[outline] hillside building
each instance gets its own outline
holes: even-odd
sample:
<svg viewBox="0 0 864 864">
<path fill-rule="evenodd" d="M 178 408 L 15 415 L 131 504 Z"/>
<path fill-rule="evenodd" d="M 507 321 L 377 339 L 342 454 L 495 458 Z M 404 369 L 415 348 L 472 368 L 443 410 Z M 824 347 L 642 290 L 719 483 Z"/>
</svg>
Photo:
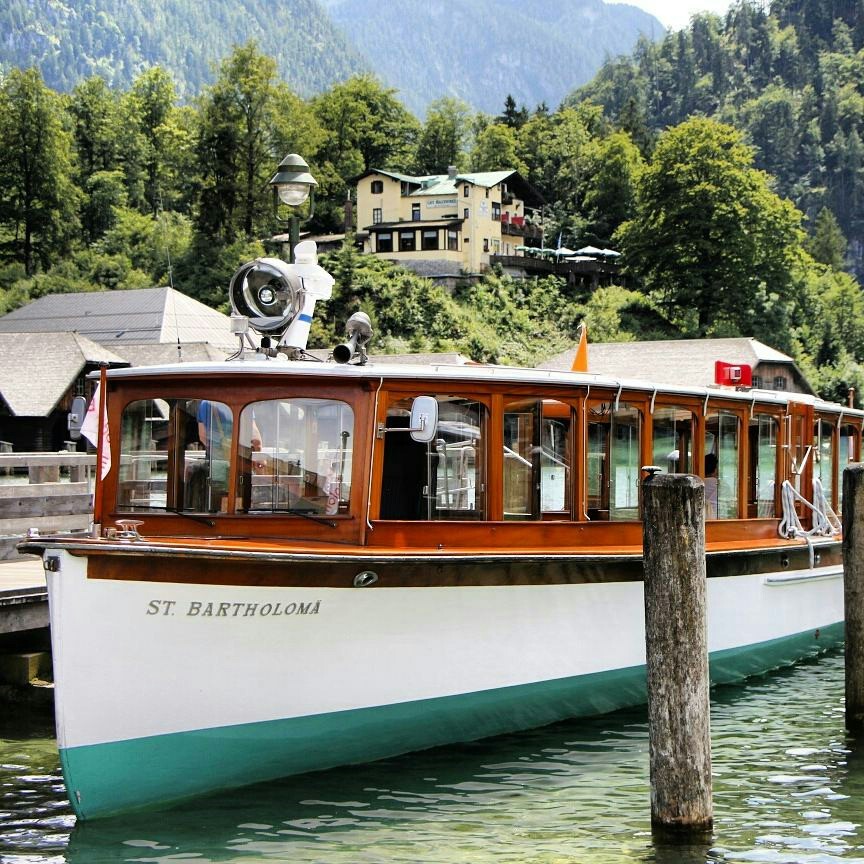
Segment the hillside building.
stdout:
<svg viewBox="0 0 864 864">
<path fill-rule="evenodd" d="M 493 256 L 520 257 L 526 246 L 540 246 L 542 233 L 539 224 L 539 211 L 544 199 L 515 171 L 459 173 L 452 167 L 446 175 L 411 176 L 378 169 L 369 170 L 357 179 L 357 237 L 365 252 L 382 256 L 422 272 L 430 267 L 441 274 L 478 273 L 489 267 Z"/>
</svg>

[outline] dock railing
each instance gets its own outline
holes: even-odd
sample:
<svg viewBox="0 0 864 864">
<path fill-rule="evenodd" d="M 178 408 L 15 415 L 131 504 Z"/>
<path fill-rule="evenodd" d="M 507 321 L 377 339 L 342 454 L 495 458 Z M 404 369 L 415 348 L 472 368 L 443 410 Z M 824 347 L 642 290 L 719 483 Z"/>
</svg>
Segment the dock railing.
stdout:
<svg viewBox="0 0 864 864">
<path fill-rule="evenodd" d="M 0 561 L 19 558 L 15 545 L 27 535 L 28 529 L 36 529 L 41 533 L 48 533 L 87 530 L 91 516 L 95 455 L 68 451 L 52 452 L 0 452 Z"/>
</svg>

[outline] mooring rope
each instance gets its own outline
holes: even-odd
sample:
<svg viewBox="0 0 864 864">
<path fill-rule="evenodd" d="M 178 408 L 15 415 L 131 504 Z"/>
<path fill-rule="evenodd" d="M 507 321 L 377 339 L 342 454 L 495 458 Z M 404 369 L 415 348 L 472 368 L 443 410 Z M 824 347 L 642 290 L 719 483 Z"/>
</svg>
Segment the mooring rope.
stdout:
<svg viewBox="0 0 864 864">
<path fill-rule="evenodd" d="M 782 517 L 778 530 L 781 536 L 786 538 L 822 536 L 835 536 L 841 534 L 841 522 L 825 497 L 823 486 L 819 478 L 813 478 L 813 501 L 812 503 L 800 494 L 788 480 L 784 481 L 781 487 Z M 805 531 L 795 508 L 796 501 L 800 501 L 813 512 L 813 523 L 810 531 Z"/>
</svg>

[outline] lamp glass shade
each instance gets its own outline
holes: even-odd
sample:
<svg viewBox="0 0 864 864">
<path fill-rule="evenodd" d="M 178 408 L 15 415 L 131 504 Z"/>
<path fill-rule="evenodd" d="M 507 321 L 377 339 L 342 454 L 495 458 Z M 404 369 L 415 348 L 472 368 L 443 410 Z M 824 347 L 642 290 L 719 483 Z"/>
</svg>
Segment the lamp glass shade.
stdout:
<svg viewBox="0 0 864 864">
<path fill-rule="evenodd" d="M 305 183 L 278 183 L 277 189 L 280 200 L 285 204 L 289 206 L 297 206 L 301 204 L 308 198 L 309 192 L 311 187 Z"/>
</svg>

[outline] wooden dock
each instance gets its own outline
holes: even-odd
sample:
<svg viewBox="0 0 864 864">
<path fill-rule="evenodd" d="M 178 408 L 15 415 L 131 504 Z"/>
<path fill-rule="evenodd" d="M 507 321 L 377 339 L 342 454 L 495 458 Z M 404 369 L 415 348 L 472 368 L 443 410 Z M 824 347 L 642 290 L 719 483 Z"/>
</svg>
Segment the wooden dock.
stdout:
<svg viewBox="0 0 864 864">
<path fill-rule="evenodd" d="M 41 559 L 30 556 L 22 556 L 19 560 L 0 563 L 0 635 L 47 628 L 49 624 L 47 587 Z"/>
</svg>

